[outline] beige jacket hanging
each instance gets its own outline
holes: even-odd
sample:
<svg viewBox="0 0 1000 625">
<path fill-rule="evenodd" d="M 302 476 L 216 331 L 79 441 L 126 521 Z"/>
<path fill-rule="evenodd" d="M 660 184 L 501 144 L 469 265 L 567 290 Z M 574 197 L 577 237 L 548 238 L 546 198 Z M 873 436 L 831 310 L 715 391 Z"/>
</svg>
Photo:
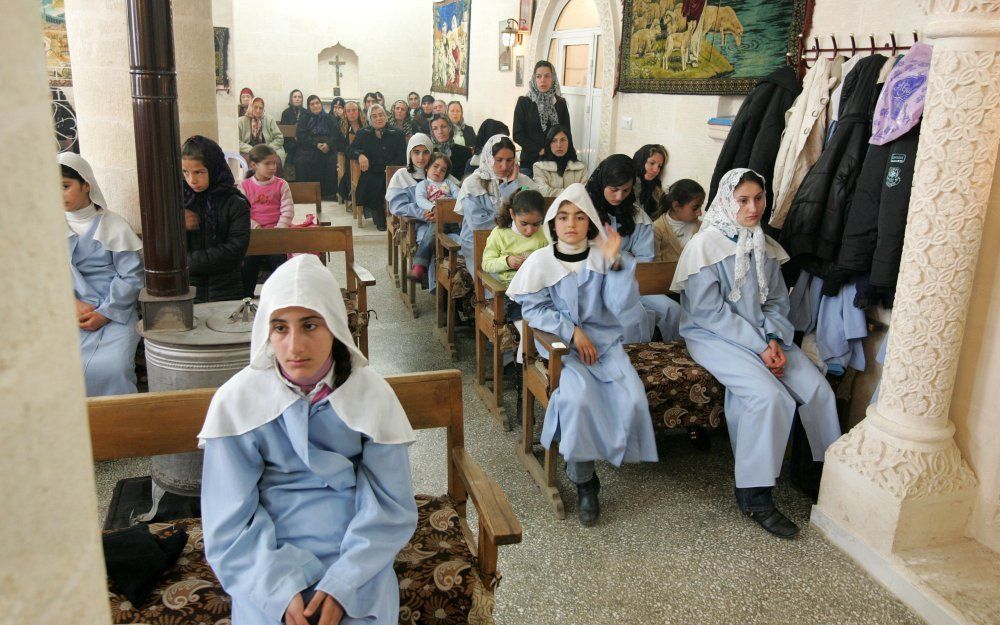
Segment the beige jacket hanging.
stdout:
<svg viewBox="0 0 1000 625">
<path fill-rule="evenodd" d="M 841 81 L 841 67 L 845 60 L 843 56 L 832 60 L 822 55 L 804 77 L 802 91 L 785 115 L 786 122 L 775 164 L 774 178 L 771 183 L 774 194 L 774 204 L 769 224 L 777 229 L 782 227 L 796 192 L 809 170 L 818 159 L 821 153 L 828 125 L 828 106 L 832 92 Z"/>
</svg>

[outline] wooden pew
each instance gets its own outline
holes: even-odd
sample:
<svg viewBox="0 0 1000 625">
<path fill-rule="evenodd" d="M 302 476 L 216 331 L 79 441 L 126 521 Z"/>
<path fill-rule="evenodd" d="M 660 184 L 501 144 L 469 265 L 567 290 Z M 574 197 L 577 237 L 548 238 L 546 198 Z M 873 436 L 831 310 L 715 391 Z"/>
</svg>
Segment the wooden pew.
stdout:
<svg viewBox="0 0 1000 625">
<path fill-rule="evenodd" d="M 278 126 L 284 138 L 292 139 L 296 139 L 297 126 L 294 124 L 279 124 Z"/>
<path fill-rule="evenodd" d="M 289 182 L 289 186 L 294 204 L 314 204 L 317 223 L 321 221 L 322 213 L 322 203 L 321 184 L 318 182 Z"/>
<path fill-rule="evenodd" d="M 368 357 L 368 315 L 367 288 L 376 284 L 375 278 L 370 272 L 355 261 L 352 228 L 348 226 L 323 226 L 325 227 L 252 229 L 247 255 L 259 255 L 301 253 L 315 253 L 324 255 L 335 252 L 345 253 L 346 281 L 343 285 L 351 302 L 356 308 L 358 315 L 359 335 L 357 339 L 358 348 Z"/>
<path fill-rule="evenodd" d="M 363 227 L 364 214 L 363 209 L 357 202 L 356 197 L 357 187 L 361 172 L 359 162 L 355 159 L 350 159 L 351 190 L 350 207 L 352 212 L 356 219 L 358 229 Z"/>
<path fill-rule="evenodd" d="M 460 244 L 445 234 L 445 227 L 449 224 L 461 224 L 462 216 L 454 212 L 455 199 L 439 200 L 435 203 L 436 223 L 435 253 L 436 277 L 435 291 L 436 309 L 436 321 L 435 334 L 453 359 L 457 356 L 454 339 L 454 331 L 456 320 L 456 303 L 451 294 L 452 278 L 459 270 Z"/>
<path fill-rule="evenodd" d="M 486 474 L 465 448 L 461 374 L 457 369 L 395 376 L 387 378 L 415 429 L 445 428 L 447 432 L 444 459 L 447 466 L 447 493 L 458 512 L 463 536 L 476 561 L 484 588 L 492 590 L 497 580 L 497 555 L 499 546 L 520 543 L 522 528 L 500 486 Z M 215 388 L 90 398 L 88 406 L 93 459 L 98 461 L 197 451 L 197 438 Z M 470 496 L 478 517 L 478 537 L 473 533 L 466 520 L 466 504 Z"/>
<path fill-rule="evenodd" d="M 554 444 L 544 451 L 543 461 L 539 461 L 533 453 L 534 409 L 536 399 L 546 410 L 551 396 L 559 386 L 563 356 L 569 353 L 570 347 L 557 336 L 531 328 L 525 322 L 524 327 L 523 349 L 522 440 L 517 450 L 518 459 L 538 485 L 557 518 L 565 518 L 564 504 L 556 486 L 556 472 L 558 464 L 558 445 Z M 668 293 L 677 262 L 662 262 L 637 263 L 636 277 L 641 295 Z M 547 363 L 537 351 L 536 341 L 549 353 Z M 648 345 L 670 345 L 686 354 L 679 342 L 669 343 L 652 343 Z M 707 375 L 699 366 L 692 364 L 691 369 L 697 368 Z M 686 384 L 683 380 L 674 384 Z"/>
<path fill-rule="evenodd" d="M 401 282 L 402 280 L 400 270 L 400 264 L 399 260 L 401 251 L 396 236 L 397 231 L 400 230 L 400 218 L 395 216 L 390 213 L 388 199 L 385 202 L 385 209 L 387 229 L 386 233 L 387 239 L 387 267 L 390 275 L 395 285 L 402 287 Z M 394 165 L 387 165 L 385 172 L 386 189 L 388 189 L 389 184 L 394 174 L 403 167 Z"/>
</svg>

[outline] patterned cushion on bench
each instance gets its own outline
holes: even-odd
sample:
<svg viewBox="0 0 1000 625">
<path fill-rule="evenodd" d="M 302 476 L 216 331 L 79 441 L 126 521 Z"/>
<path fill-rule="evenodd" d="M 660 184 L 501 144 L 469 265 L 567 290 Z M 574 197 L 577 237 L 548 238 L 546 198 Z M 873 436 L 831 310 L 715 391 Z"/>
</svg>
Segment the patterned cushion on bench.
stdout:
<svg viewBox="0 0 1000 625">
<path fill-rule="evenodd" d="M 483 584 L 475 557 L 465 542 L 459 516 L 450 498 L 417 495 L 418 526 L 408 545 L 398 554 L 394 566 L 400 585 L 400 625 L 436 624 L 493 625 L 494 592 Z M 168 523 L 150 524 L 150 532 L 167 536 L 182 527 L 188 534 L 188 541 L 179 560 L 163 577 L 143 606 L 135 606 L 109 586 L 109 594 L 114 623 L 145 623 L 152 625 L 230 625 L 231 602 L 205 559 L 200 519 L 187 519 Z"/>
<path fill-rule="evenodd" d="M 641 344 L 625 344 L 624 348 L 644 385 L 655 430 L 661 430 L 696 425 L 714 428 L 719 426 L 723 417 L 724 388 L 709 372 L 694 361 L 687 351 L 683 341 L 672 341 Z"/>
</svg>

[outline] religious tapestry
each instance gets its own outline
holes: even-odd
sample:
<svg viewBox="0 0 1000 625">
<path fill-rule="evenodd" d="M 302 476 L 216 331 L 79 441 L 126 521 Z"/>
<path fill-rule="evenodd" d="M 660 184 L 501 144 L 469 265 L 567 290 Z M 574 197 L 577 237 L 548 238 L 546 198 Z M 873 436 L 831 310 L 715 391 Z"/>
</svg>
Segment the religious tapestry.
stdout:
<svg viewBox="0 0 1000 625">
<path fill-rule="evenodd" d="M 622 44 L 619 53 L 618 91 L 627 92 L 702 94 L 747 94 L 763 78 L 779 67 L 797 59 L 807 6 L 812 0 L 623 0 Z"/>
<path fill-rule="evenodd" d="M 468 96 L 468 82 L 471 0 L 441 0 L 433 4 L 433 27 L 432 82 L 431 91 L 450 93 Z"/>
<path fill-rule="evenodd" d="M 46 67 L 50 87 L 67 87 L 72 86 L 72 77 L 69 50 L 66 29 L 64 0 L 41 0 L 42 36 L 46 57 Z"/>
<path fill-rule="evenodd" d="M 229 29 L 224 27 L 214 27 L 215 69 L 216 87 L 217 91 L 229 91 L 230 86 L 228 66 L 229 46 Z"/>
</svg>

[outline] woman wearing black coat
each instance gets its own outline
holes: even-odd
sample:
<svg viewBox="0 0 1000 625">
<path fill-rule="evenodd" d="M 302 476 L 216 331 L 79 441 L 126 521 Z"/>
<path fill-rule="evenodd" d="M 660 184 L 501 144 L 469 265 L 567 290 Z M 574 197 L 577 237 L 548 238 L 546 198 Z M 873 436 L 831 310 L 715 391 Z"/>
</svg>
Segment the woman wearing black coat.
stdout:
<svg viewBox="0 0 1000 625">
<path fill-rule="evenodd" d="M 382 105 L 374 104 L 369 109 L 369 121 L 371 125 L 358 131 L 357 137 L 348 152 L 349 156 L 358 160 L 362 172 L 358 180 L 356 203 L 364 207 L 366 217 L 372 218 L 378 230 L 386 231 L 385 198 L 386 191 L 385 170 L 387 165 L 406 165 L 406 139 L 402 132 L 387 125 L 388 114 Z"/>
<path fill-rule="evenodd" d="M 307 101 L 308 105 L 308 112 L 301 117 L 297 125 L 296 180 L 301 181 L 320 182 L 322 198 L 332 198 L 336 192 L 336 153 L 334 145 L 334 120 L 324 112 L 322 103 L 318 96 L 310 95 Z"/>
<path fill-rule="evenodd" d="M 545 136 L 549 127 L 558 124 L 567 129 L 571 129 L 569 112 L 565 99 L 561 97 L 558 79 L 553 65 L 547 61 L 538 61 L 534 68 L 527 95 L 519 97 L 515 107 L 513 126 L 513 140 L 521 146 L 520 163 L 520 171 L 529 177 L 533 176 L 533 165 L 540 157 L 545 147 Z"/>
</svg>

